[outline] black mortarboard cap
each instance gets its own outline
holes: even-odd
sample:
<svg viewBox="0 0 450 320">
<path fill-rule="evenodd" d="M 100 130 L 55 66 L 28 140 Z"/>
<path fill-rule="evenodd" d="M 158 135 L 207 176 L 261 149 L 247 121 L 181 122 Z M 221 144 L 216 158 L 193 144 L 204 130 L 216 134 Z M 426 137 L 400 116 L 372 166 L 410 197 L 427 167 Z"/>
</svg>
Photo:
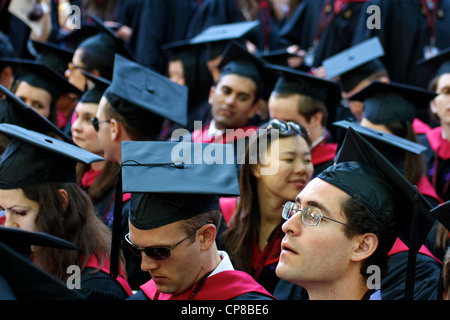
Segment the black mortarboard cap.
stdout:
<svg viewBox="0 0 450 320">
<path fill-rule="evenodd" d="M 231 41 L 224 50 L 223 55 L 218 67 L 221 71 L 221 75 L 236 74 L 252 79 L 257 84 L 258 96 L 262 96 L 264 89 L 264 81 L 268 76 L 269 73 L 266 68 L 263 60 L 258 58 L 247 50 L 244 46 L 235 41 Z"/>
<path fill-rule="evenodd" d="M 90 73 L 83 70 L 80 72 L 95 84 L 93 88 L 86 91 L 81 97 L 79 101 L 79 102 L 88 103 L 96 103 L 98 104 L 104 92 L 111 83 L 112 82 L 107 79 L 102 77 L 96 76 Z"/>
<path fill-rule="evenodd" d="M 428 234 L 434 222 L 434 218 L 429 213 L 431 206 L 419 192 L 390 162 L 365 139 L 352 128 L 350 127 L 347 132 L 344 142 L 339 152 L 339 156 L 335 165 L 328 168 L 318 175 L 318 177 L 342 190 L 365 205 L 375 218 L 385 226 L 385 231 L 380 240 L 385 245 L 381 249 L 387 254 L 398 236 L 402 236 L 409 249 L 407 280 L 405 288 L 405 295 L 408 299 L 412 298 L 415 267 L 415 256 Z"/>
<path fill-rule="evenodd" d="M 37 246 L 54 248 L 68 250 L 78 250 L 77 246 L 70 242 L 61 238 L 42 232 L 32 232 L 17 228 L 12 228 L 0 226 L 0 275 L 4 282 L 0 286 L 0 299 L 38 299 L 42 300 L 49 299 L 83 299 L 78 294 L 67 289 L 67 287 L 58 280 L 52 276 L 34 266 L 29 258 L 31 251 L 31 246 Z"/>
<path fill-rule="evenodd" d="M 426 147 L 422 145 L 396 135 L 362 126 L 358 123 L 345 120 L 343 120 L 333 123 L 334 126 L 345 129 L 351 128 L 363 136 L 369 142 L 389 161 L 404 175 L 406 168 L 405 159 L 406 153 L 409 153 L 419 155 L 426 151 Z M 340 150 L 338 150 L 335 158 L 339 157 Z"/>
<path fill-rule="evenodd" d="M 136 227 L 142 229 L 151 229 L 177 221 L 186 219 L 198 214 L 214 209 L 220 209 L 217 196 L 235 196 L 240 194 L 233 147 L 226 144 L 209 144 L 182 142 L 122 142 L 122 174 L 123 192 L 132 192 L 130 215 L 130 221 Z"/>
<path fill-rule="evenodd" d="M 187 107 L 188 89 L 170 80 L 166 77 L 151 70 L 135 62 L 116 54 L 114 65 L 114 71 L 112 84 L 106 90 L 104 95 L 115 110 L 125 118 L 128 122 L 136 127 L 140 132 L 152 137 L 159 135 L 164 118 L 168 119 L 183 126 L 187 126 Z"/>
<path fill-rule="evenodd" d="M 349 100 L 364 101 L 364 109 L 363 116 L 373 123 L 378 124 L 386 124 L 396 122 L 412 122 L 416 115 L 416 110 L 422 108 L 428 108 L 430 102 L 437 94 L 434 92 L 419 87 L 392 82 L 386 83 L 375 81 L 368 86 L 348 98 Z"/>
<path fill-rule="evenodd" d="M 268 65 L 267 68 L 278 72 L 280 75 L 273 89 L 274 92 L 282 93 L 306 95 L 323 102 L 326 106 L 329 113 L 329 120 L 334 122 L 337 106 L 339 105 L 341 98 L 341 94 L 339 86 L 335 83 L 309 74 L 305 72 L 300 71 L 287 67 L 272 65 Z"/>
<path fill-rule="evenodd" d="M 260 24 L 259 20 L 255 20 L 253 21 L 235 22 L 226 24 L 214 25 L 209 27 L 201 32 L 190 40 L 190 44 L 206 44 L 208 60 L 211 60 L 221 55 L 225 49 L 230 40 L 241 42 L 251 32 Z"/>
<path fill-rule="evenodd" d="M 362 126 L 358 123 L 346 120 L 341 120 L 333 123 L 333 125 L 344 129 L 351 128 L 363 136 L 370 141 L 379 141 L 381 144 L 395 147 L 400 149 L 406 152 L 409 152 L 417 155 L 421 154 L 426 151 L 426 147 L 422 145 L 400 137 L 396 135 L 366 127 Z M 383 153 L 382 151 L 379 152 Z"/>
<path fill-rule="evenodd" d="M 289 52 L 285 49 L 277 49 L 279 50 L 275 50 L 268 52 L 262 52 L 258 51 L 255 55 L 257 57 L 264 60 L 265 61 L 270 64 L 279 65 L 288 67 L 288 59 L 292 57 L 298 56 L 294 54 Z"/>
<path fill-rule="evenodd" d="M 104 24 L 104 21 L 92 13 L 88 13 L 88 16 L 93 20 L 95 24 L 97 24 L 102 32 L 98 35 L 93 37 L 97 37 L 97 41 L 100 41 L 96 47 L 100 50 L 103 50 L 99 47 L 102 45 L 108 45 L 112 42 L 114 44 L 113 47 L 109 46 L 106 48 L 110 49 L 114 48 L 112 53 L 119 54 L 131 60 L 135 60 L 132 53 L 128 49 L 125 45 L 124 41 L 115 34 L 114 30 Z"/>
<path fill-rule="evenodd" d="M 243 37 L 252 30 L 256 28 L 260 23 L 258 19 L 253 21 L 236 22 L 227 24 L 215 25 L 209 27 L 201 32 L 190 40 L 191 45 L 192 44 L 209 43 L 213 42 L 229 40 L 235 40 L 239 39 Z"/>
<path fill-rule="evenodd" d="M 32 42 L 34 47 L 36 51 L 36 61 L 40 62 L 63 75 L 67 69 L 68 63 L 72 61 L 74 50 L 51 42 L 46 42 L 34 40 Z"/>
<path fill-rule="evenodd" d="M 57 41 L 67 47 L 75 50 L 79 45 L 81 43 L 88 38 L 93 36 L 100 32 L 101 32 L 100 26 L 91 22 L 90 24 L 82 24 L 79 29 L 75 29 L 69 33 L 61 34 Z"/>
<path fill-rule="evenodd" d="M 381 61 L 378 59 L 384 55 L 384 50 L 378 37 L 374 37 L 355 45 L 341 52 L 326 59 L 322 63 L 326 72 L 327 79 L 332 79 L 340 75 L 344 91 L 349 92 L 361 81 L 377 71 L 385 69 L 385 68 Z"/>
<path fill-rule="evenodd" d="M 446 202 L 441 204 L 433 208 L 430 212 L 449 232 L 450 230 L 450 200 Z"/>
<path fill-rule="evenodd" d="M 14 66 L 18 69 L 16 77 L 18 81 L 22 80 L 33 86 L 44 89 L 49 92 L 54 100 L 58 99 L 63 93 L 74 93 L 81 96 L 81 91 L 68 82 L 66 78 L 61 74 L 45 65 L 44 63 L 32 60 L 22 59 L 12 59 L 5 59 L 10 65 Z"/>
<path fill-rule="evenodd" d="M 131 193 L 131 201 L 129 217 L 131 223 L 137 228 L 146 230 L 155 228 L 192 217 L 205 212 L 216 209 L 220 210 L 218 196 L 235 196 L 240 194 L 239 186 L 233 147 L 227 144 L 208 144 L 184 142 L 158 141 L 123 141 L 122 146 L 122 164 L 118 176 L 118 182 L 116 188 L 116 198 L 120 198 L 121 193 Z M 118 273 L 118 249 L 120 245 L 122 207 L 121 202 L 115 201 L 110 273 L 114 278 Z"/>
<path fill-rule="evenodd" d="M 68 289 L 67 285 L 52 275 L 37 267 L 27 258 L 4 243 L 0 243 L 0 296 L 2 299 L 15 300 L 84 300 L 84 297 L 75 290 Z"/>
<path fill-rule="evenodd" d="M 422 66 L 430 70 L 436 74 L 437 75 L 441 75 L 445 73 L 450 73 L 450 47 L 443 50 L 441 51 L 437 54 L 429 58 L 424 58 L 418 61 L 417 60 L 417 64 Z"/>
<path fill-rule="evenodd" d="M 33 109 L 2 85 L 0 85 L 0 91 L 5 95 L 5 99 L 0 100 L 0 123 L 7 123 L 17 125 L 33 131 L 48 135 L 49 134 L 56 136 L 67 142 L 72 143 L 72 139 L 64 133 L 56 126 L 46 118 L 43 117 Z"/>
<path fill-rule="evenodd" d="M 20 253 L 25 255 L 30 253 L 30 246 L 38 246 L 55 248 L 59 249 L 74 250 L 78 250 L 78 247 L 72 243 L 68 241 L 43 232 L 33 232 L 25 230 L 18 228 L 12 228 L 8 227 L 0 226 L 0 242 L 4 243 L 13 249 Z"/>
<path fill-rule="evenodd" d="M 37 132 L 31 131 L 15 125 L 7 124 L 0 124 L 0 133 L 10 138 L 11 140 L 0 158 L 0 188 L 7 189 L 23 188 L 24 187 L 47 182 L 75 182 L 75 171 L 76 163 L 79 162 L 86 164 L 103 160 L 103 158 L 76 146 Z"/>
</svg>

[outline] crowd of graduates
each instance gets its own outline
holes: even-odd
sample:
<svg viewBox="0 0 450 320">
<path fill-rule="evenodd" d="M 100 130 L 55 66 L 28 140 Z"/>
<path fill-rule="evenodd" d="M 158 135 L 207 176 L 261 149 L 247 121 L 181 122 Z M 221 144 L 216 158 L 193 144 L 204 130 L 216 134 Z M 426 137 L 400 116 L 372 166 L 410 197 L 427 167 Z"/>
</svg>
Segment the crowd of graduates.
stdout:
<svg viewBox="0 0 450 320">
<path fill-rule="evenodd" d="M 36 1 L 22 7 L 23 15 L 16 14 L 17 0 L 0 1 L 0 299 L 80 299 L 99 300 L 188 299 L 287 300 L 328 299 L 439 300 L 450 298 L 450 33 L 450 0 L 184 0 Z M 176 162 L 171 155 L 177 146 L 195 153 L 195 143 L 202 146 L 203 163 Z M 209 144 L 215 144 L 215 156 L 232 154 L 234 163 L 207 165 Z M 382 281 L 369 289 L 366 284 L 369 264 L 381 267 Z M 66 267 L 77 266 L 81 269 L 81 285 L 75 290 L 65 290 L 71 277 Z M 353 201 L 339 201 L 345 214 L 336 215 L 329 211 L 337 189 Z M 356 251 L 343 258 L 361 234 Z M 320 236 L 303 230 L 321 229 Z"/>
</svg>

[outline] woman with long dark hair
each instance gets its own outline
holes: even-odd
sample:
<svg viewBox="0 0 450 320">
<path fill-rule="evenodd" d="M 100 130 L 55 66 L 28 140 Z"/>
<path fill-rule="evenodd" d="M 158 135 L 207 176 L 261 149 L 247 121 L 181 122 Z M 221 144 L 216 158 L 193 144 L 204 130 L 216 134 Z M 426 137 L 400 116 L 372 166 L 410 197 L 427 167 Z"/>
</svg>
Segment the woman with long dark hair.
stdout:
<svg viewBox="0 0 450 320">
<path fill-rule="evenodd" d="M 258 129 L 250 139 L 240 171 L 240 186 L 241 192 L 236 209 L 229 223 L 229 229 L 224 236 L 224 245 L 231 258 L 235 268 L 249 273 L 271 293 L 279 280 L 275 273 L 275 269 L 278 262 L 280 250 L 280 242 L 284 235 L 281 229 L 283 220 L 281 216 L 282 206 L 287 201 L 293 201 L 299 193 L 311 179 L 313 172 L 313 166 L 311 162 L 310 143 L 306 130 L 296 123 L 277 120 L 272 120 Z"/>
</svg>

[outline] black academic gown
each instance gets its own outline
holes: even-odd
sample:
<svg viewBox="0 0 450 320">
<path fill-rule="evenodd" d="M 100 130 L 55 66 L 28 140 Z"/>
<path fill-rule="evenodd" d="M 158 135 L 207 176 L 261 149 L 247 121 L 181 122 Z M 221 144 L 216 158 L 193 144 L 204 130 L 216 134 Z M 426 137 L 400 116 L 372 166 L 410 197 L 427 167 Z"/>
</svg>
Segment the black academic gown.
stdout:
<svg viewBox="0 0 450 320">
<path fill-rule="evenodd" d="M 134 55 L 137 62 L 160 73 L 164 74 L 167 62 L 161 52 L 161 45 L 186 39 L 186 32 L 189 24 L 194 14 L 198 8 L 198 0 L 166 0 L 164 1 L 141 1 L 139 8 L 140 15 L 133 27 L 133 33 L 129 42 L 129 48 Z"/>
<path fill-rule="evenodd" d="M 361 12 L 358 24 L 356 27 L 353 42 L 355 44 L 375 36 L 379 37 L 385 51 L 385 55 L 381 59 L 388 71 L 392 81 L 418 86 L 426 88 L 433 75 L 429 70 L 417 65 L 416 61 L 424 57 L 424 47 L 430 44 L 430 33 L 426 17 L 422 10 L 421 0 L 372 0 L 367 2 Z M 440 49 L 444 49 L 450 46 L 450 0 L 439 0 L 439 8 L 438 12 L 435 32 L 436 36 L 436 47 Z M 380 9 L 381 29 L 371 29 L 367 28 L 367 20 L 373 13 L 366 14 L 366 8 L 371 5 L 377 5 Z"/>
<path fill-rule="evenodd" d="M 287 44 L 297 44 L 302 50 L 307 50 L 313 46 L 315 39 L 317 39 L 317 46 L 313 55 L 312 66 L 317 67 L 321 65 L 323 60 L 348 48 L 352 45 L 352 40 L 355 27 L 358 22 L 360 13 L 364 3 L 359 1 L 346 4 L 338 13 L 335 13 L 333 7 L 335 0 L 306 0 L 301 3 L 288 21 L 283 25 L 278 34 Z M 319 31 L 319 22 L 322 22 L 325 27 L 323 31 Z"/>
<path fill-rule="evenodd" d="M 198 11 L 193 18 L 189 26 L 187 34 L 187 38 L 192 38 L 204 30 L 211 26 L 230 23 L 246 21 L 246 19 L 240 11 L 234 0 L 205 0 L 202 4 Z M 269 12 L 265 10 L 260 10 L 256 19 L 261 22 L 259 26 L 247 36 L 246 37 L 251 42 L 260 50 L 274 50 L 284 47 L 279 41 L 277 34 L 284 21 L 277 22 L 270 14 Z"/>
</svg>

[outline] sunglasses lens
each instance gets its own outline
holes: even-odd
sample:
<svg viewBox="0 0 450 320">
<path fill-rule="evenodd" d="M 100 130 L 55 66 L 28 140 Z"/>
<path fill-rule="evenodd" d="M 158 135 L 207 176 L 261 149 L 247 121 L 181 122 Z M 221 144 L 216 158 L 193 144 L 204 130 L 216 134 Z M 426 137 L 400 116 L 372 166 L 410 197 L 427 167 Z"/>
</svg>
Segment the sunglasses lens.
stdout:
<svg viewBox="0 0 450 320">
<path fill-rule="evenodd" d="M 93 126 L 95 131 L 98 131 L 99 127 L 99 122 L 97 118 L 95 117 L 91 119 L 91 122 Z"/>
<path fill-rule="evenodd" d="M 140 251 L 132 245 L 128 243 L 127 242 L 128 247 L 133 255 L 138 256 L 136 257 L 141 257 L 141 251 Z"/>
<path fill-rule="evenodd" d="M 158 260 L 164 260 L 170 257 L 170 249 L 161 247 L 162 248 L 147 248 L 144 250 L 145 254 L 153 259 Z"/>
</svg>

